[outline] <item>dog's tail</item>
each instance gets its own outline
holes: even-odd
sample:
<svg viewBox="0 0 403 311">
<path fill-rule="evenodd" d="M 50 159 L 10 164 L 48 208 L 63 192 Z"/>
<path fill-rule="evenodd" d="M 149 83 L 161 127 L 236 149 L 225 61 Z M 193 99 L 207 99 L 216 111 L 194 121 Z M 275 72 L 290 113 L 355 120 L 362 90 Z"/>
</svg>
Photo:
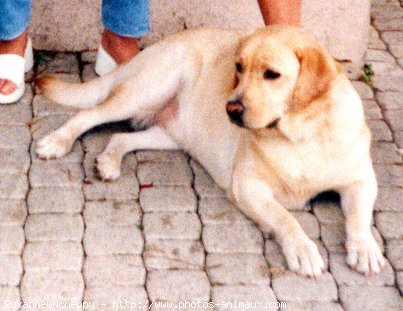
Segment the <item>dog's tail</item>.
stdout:
<svg viewBox="0 0 403 311">
<path fill-rule="evenodd" d="M 64 81 L 55 77 L 49 76 L 40 77 L 36 81 L 36 83 L 42 92 L 43 95 L 59 104 L 83 109 L 87 109 L 95 106 L 99 103 L 106 99 L 113 87 L 114 81 L 114 73 L 112 72 L 104 76 L 99 77 L 84 83 L 72 83 Z"/>
</svg>

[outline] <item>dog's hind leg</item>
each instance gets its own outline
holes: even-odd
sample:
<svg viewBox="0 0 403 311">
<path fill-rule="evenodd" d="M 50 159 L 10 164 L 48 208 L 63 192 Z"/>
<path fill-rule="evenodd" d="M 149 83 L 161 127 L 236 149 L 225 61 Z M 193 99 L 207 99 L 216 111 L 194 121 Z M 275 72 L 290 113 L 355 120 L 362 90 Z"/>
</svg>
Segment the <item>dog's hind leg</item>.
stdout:
<svg viewBox="0 0 403 311">
<path fill-rule="evenodd" d="M 157 149 L 174 150 L 179 148 L 175 141 L 159 126 L 153 126 L 148 129 L 143 131 L 131 133 L 122 133 L 114 134 L 104 151 L 96 158 L 96 170 L 99 177 L 104 180 L 115 180 L 120 176 L 121 164 L 124 155 L 134 150 L 149 149 Z"/>
<path fill-rule="evenodd" d="M 127 77 L 117 87 L 113 89 L 105 101 L 91 109 L 82 111 L 57 130 L 39 141 L 36 151 L 39 157 L 44 159 L 57 158 L 62 156 L 69 152 L 76 138 L 93 127 L 100 124 L 122 120 L 134 117 L 138 119 L 151 119 L 170 100 L 177 95 L 185 74 L 188 64 L 186 54 L 182 47 L 174 42 L 152 46 L 142 52 L 131 62 L 122 67 L 122 76 Z M 135 72 L 130 76 L 126 71 Z"/>
</svg>

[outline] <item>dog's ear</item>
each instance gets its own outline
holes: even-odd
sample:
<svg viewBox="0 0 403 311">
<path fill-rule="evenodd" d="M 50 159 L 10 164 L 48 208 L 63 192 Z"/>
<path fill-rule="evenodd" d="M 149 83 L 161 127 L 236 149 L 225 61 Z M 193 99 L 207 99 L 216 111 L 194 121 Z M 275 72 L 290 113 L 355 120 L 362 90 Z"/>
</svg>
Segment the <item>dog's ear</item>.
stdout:
<svg viewBox="0 0 403 311">
<path fill-rule="evenodd" d="M 307 47 L 309 48 L 297 49 L 296 54 L 300 64 L 300 69 L 293 97 L 293 101 L 291 109 L 293 111 L 299 111 L 309 106 L 311 102 L 318 98 L 330 89 L 331 82 L 334 80 L 337 74 L 337 68 L 335 60 L 321 48 L 311 47 Z"/>
</svg>

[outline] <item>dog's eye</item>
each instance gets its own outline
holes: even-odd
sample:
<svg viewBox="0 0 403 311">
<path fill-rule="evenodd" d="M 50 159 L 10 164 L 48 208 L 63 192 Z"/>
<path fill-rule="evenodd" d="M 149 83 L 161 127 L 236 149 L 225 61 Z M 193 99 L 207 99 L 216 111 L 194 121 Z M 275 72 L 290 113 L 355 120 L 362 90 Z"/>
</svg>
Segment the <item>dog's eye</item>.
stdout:
<svg viewBox="0 0 403 311">
<path fill-rule="evenodd" d="M 276 79 L 280 77 L 280 73 L 267 69 L 264 73 L 264 79 L 268 79 L 271 80 Z"/>
<path fill-rule="evenodd" d="M 238 62 L 236 64 L 236 69 L 238 73 L 241 73 L 243 69 L 241 64 Z"/>
</svg>

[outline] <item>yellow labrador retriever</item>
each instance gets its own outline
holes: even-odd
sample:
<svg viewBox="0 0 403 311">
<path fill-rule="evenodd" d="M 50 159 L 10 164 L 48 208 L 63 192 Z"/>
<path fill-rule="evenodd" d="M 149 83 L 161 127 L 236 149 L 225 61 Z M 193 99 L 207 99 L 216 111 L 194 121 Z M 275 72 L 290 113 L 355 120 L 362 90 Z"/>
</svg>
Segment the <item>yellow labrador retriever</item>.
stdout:
<svg viewBox="0 0 403 311">
<path fill-rule="evenodd" d="M 377 193 L 377 184 L 369 152 L 370 134 L 364 118 L 362 102 L 335 60 L 320 46 L 316 40 L 301 29 L 287 26 L 269 26 L 247 36 L 231 31 L 212 29 L 189 30 L 172 36 L 147 48 L 132 60 L 104 76 L 83 84 L 71 84 L 49 77 L 39 78 L 38 85 L 46 96 L 61 104 L 84 109 L 60 128 L 38 142 L 37 155 L 44 159 L 58 158 L 69 152 L 76 138 L 89 129 L 102 123 L 132 118 L 148 126 L 145 131 L 115 134 L 103 153 L 97 159 L 97 169 L 102 179 L 111 180 L 119 177 L 122 158 L 128 152 L 141 149 L 184 149 L 201 162 L 219 185 L 227 191 L 229 198 L 264 230 L 272 230 L 281 246 L 291 270 L 307 276 L 318 276 L 324 268 L 323 261 L 314 242 L 309 239 L 295 218 L 287 211 L 286 207 L 303 204 L 318 193 L 331 189 L 339 192 L 346 219 L 347 243 L 347 264 L 365 274 L 377 273 L 385 263 L 381 252 L 370 230 L 373 206 Z"/>
</svg>

